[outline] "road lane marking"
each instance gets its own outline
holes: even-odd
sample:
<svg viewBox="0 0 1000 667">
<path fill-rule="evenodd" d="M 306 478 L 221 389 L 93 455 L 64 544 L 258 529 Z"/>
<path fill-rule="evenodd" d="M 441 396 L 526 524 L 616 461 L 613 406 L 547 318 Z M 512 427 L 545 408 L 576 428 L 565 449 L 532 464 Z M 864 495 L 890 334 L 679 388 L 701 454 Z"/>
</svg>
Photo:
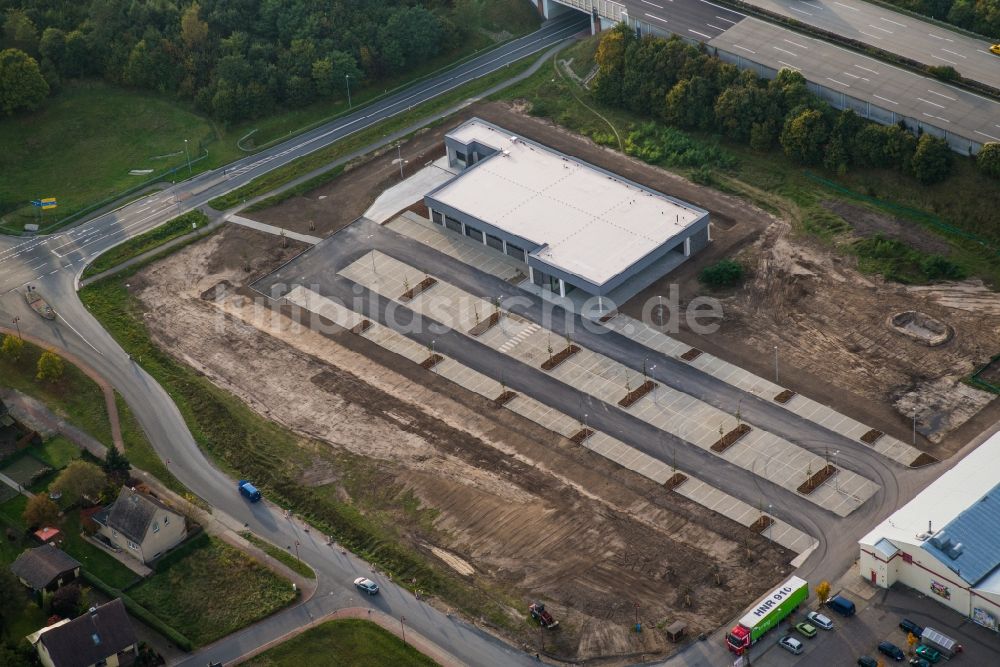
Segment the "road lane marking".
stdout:
<svg viewBox="0 0 1000 667">
<path fill-rule="evenodd" d="M 954 61 L 932 54 L 930 54 L 932 58 L 936 58 L 937 59 L 948 63 L 952 65 L 956 65 L 958 64 Z"/>
<path fill-rule="evenodd" d="M 721 20 L 735 25 L 738 22 L 721 16 L 716 15 L 715 18 L 719 19 Z"/>
<path fill-rule="evenodd" d="M 646 17 L 654 19 L 660 21 L 664 23 L 668 23 L 668 21 L 667 20 L 651 14 L 648 13 L 644 13 Z"/>
<path fill-rule="evenodd" d="M 945 106 L 931 101 L 921 97 L 917 97 L 916 99 L 939 108 L 945 108 Z"/>
<path fill-rule="evenodd" d="M 845 71 L 841 73 L 852 78 L 857 79 L 861 79 L 863 78 L 858 75 L 856 75 Z"/>
<path fill-rule="evenodd" d="M 943 121 L 947 123 L 948 123 L 952 122 L 945 118 L 924 112 L 923 111 L 923 115 L 932 118 Z"/>
<path fill-rule="evenodd" d="M 858 8 L 844 4 L 840 2 L 835 2 L 833 3 L 844 8 L 853 11 L 858 12 L 860 11 Z"/>
<path fill-rule="evenodd" d="M 719 27 L 709 23 L 706 23 L 707 26 L 720 31 L 724 32 L 728 29 L 720 27 Z"/>
<path fill-rule="evenodd" d="M 804 10 L 799 9 L 795 7 L 789 6 L 789 9 L 800 13 L 806 15 L 812 16 L 813 14 Z"/>
<path fill-rule="evenodd" d="M 796 56 L 798 55 L 794 52 L 790 51 L 781 47 L 775 46 L 773 46 L 774 49 L 790 55 L 792 56 Z"/>
<path fill-rule="evenodd" d="M 895 105 L 898 105 L 898 102 L 892 100 L 888 98 L 886 98 L 876 94 L 873 94 L 873 97 L 877 98 Z"/>
<path fill-rule="evenodd" d="M 877 26 L 873 24 L 868 24 L 868 27 L 885 32 L 889 34 L 893 34 L 893 31 Z"/>
<path fill-rule="evenodd" d="M 68 322 L 63 316 L 56 312 L 56 316 L 63 322 L 82 340 L 96 352 L 102 356 L 104 356 L 102 352 L 96 347 Z"/>
<path fill-rule="evenodd" d="M 808 47 L 802 44 L 793 41 L 786 38 L 782 40 L 786 42 L 787 43 L 792 44 L 792 45 L 803 49 L 808 50 Z"/>
<path fill-rule="evenodd" d="M 854 64 L 853 66 L 857 68 L 862 70 L 867 71 L 873 74 L 877 75 L 880 73 L 877 71 L 860 65 Z"/>
<path fill-rule="evenodd" d="M 953 42 L 953 40 L 952 39 L 941 36 L 931 33 L 927 33 L 930 37 L 949 42 Z"/>
<path fill-rule="evenodd" d="M 822 11 L 824 8 L 823 6 L 809 2 L 804 1 L 806 0 L 801 0 L 802 4 L 809 6 Z"/>
<path fill-rule="evenodd" d="M 863 31 L 859 30 L 858 32 L 861 34 L 871 37 L 871 38 L 881 40 L 881 36 L 879 36 Z"/>
<path fill-rule="evenodd" d="M 826 77 L 826 79 L 833 82 L 843 86 L 846 87 L 850 87 L 850 85 L 846 83 L 837 80 L 830 77 Z"/>
<path fill-rule="evenodd" d="M 975 130 L 974 132 L 979 135 L 984 136 L 995 141 L 1000 141 L 1000 137 L 996 137 L 980 131 L 979 130 Z"/>
<path fill-rule="evenodd" d="M 706 4 L 738 16 L 745 19 L 747 15 L 723 6 L 719 5 L 708 0 L 699 0 L 704 4 Z"/>
<path fill-rule="evenodd" d="M 797 71 L 800 71 L 800 68 L 781 60 L 778 60 L 779 63 Z"/>
<path fill-rule="evenodd" d="M 943 94 L 929 89 L 927 89 L 927 92 L 944 98 L 953 101 L 957 101 L 957 99 Z"/>
<path fill-rule="evenodd" d="M 642 0 L 642 2 L 648 5 L 655 7 L 659 9 L 664 9 L 664 6 L 651 2 L 648 0 Z"/>
<path fill-rule="evenodd" d="M 712 39 L 712 37 L 711 36 L 689 28 L 689 32 L 693 33 L 700 36 L 704 37 L 707 39 Z"/>
<path fill-rule="evenodd" d="M 733 46 L 735 47 L 753 54 L 757 54 L 755 53 L 757 52 L 750 49 L 739 44 L 734 44 Z"/>
<path fill-rule="evenodd" d="M 900 27 L 907 27 L 906 24 L 900 23 L 896 21 L 887 18 L 881 17 L 879 17 L 879 20 L 890 23 L 896 25 Z"/>
<path fill-rule="evenodd" d="M 942 48 L 941 50 L 950 54 L 960 57 L 967 60 L 967 56 L 964 55 L 950 50 L 948 49 Z"/>
</svg>

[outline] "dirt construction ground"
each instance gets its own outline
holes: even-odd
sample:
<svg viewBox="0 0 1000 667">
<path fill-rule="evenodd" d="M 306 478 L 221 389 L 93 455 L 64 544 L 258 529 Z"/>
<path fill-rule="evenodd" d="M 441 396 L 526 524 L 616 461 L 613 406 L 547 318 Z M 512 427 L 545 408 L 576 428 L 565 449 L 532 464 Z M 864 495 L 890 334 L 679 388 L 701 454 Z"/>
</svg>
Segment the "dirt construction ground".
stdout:
<svg viewBox="0 0 1000 667">
<path fill-rule="evenodd" d="M 504 590 L 521 607 L 508 610 L 519 642 L 534 652 L 542 639 L 546 653 L 566 659 L 663 654 L 671 648 L 660 631 L 630 632 L 637 602 L 645 625 L 682 620 L 697 634 L 726 622 L 787 573 L 791 553 L 748 530 L 681 497 L 348 332 L 326 333 L 290 327 L 292 320 L 252 299 L 240 286 L 267 265 L 278 266 L 295 248 L 277 252 L 278 240 L 247 228 L 230 227 L 145 269 L 131 285 L 148 312 L 146 323 L 159 344 L 264 414 L 323 446 L 303 445 L 308 462 L 287 462 L 302 483 L 327 489 L 397 529 L 413 548 L 455 571 L 453 576 L 490 591 Z M 561 623 L 559 630 L 542 634 L 521 619 L 534 595 L 545 601 Z M 246 272 L 244 253 L 253 247 L 264 251 Z"/>
</svg>

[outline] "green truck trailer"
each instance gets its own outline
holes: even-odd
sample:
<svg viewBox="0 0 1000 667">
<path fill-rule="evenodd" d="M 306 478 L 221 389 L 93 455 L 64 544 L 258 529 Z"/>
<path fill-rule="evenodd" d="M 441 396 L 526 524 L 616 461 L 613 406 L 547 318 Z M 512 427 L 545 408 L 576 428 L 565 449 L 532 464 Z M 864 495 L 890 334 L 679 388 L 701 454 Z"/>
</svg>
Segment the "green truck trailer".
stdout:
<svg viewBox="0 0 1000 667">
<path fill-rule="evenodd" d="M 734 653 L 741 655 L 763 635 L 792 613 L 798 606 L 808 598 L 808 582 L 796 576 L 792 577 L 756 602 L 749 611 L 731 630 L 726 637 L 727 647 Z"/>
</svg>

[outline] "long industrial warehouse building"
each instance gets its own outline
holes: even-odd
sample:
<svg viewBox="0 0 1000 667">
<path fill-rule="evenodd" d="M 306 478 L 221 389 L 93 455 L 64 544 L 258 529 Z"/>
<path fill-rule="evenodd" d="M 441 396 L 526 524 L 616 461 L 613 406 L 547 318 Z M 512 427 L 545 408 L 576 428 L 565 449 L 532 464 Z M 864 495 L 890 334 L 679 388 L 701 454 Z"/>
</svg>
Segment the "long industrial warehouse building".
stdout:
<svg viewBox="0 0 1000 667">
<path fill-rule="evenodd" d="M 526 139 L 475 117 L 447 134 L 445 140 L 449 164 L 460 173 L 425 196 L 433 222 L 482 243 L 524 263 L 531 283 L 561 296 L 578 289 L 589 296 L 609 297 L 620 303 L 688 259 L 710 241 L 708 212 Z"/>
</svg>

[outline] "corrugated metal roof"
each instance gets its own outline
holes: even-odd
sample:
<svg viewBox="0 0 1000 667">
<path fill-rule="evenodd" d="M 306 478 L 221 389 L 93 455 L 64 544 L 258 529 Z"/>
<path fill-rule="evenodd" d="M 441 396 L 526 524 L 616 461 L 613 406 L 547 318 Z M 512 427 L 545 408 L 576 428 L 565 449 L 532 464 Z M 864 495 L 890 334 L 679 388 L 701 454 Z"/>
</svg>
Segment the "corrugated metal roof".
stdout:
<svg viewBox="0 0 1000 667">
<path fill-rule="evenodd" d="M 975 585 L 1000 566 L 1000 483 L 972 504 L 920 546 L 954 571 L 965 581 L 971 585 Z"/>
</svg>

